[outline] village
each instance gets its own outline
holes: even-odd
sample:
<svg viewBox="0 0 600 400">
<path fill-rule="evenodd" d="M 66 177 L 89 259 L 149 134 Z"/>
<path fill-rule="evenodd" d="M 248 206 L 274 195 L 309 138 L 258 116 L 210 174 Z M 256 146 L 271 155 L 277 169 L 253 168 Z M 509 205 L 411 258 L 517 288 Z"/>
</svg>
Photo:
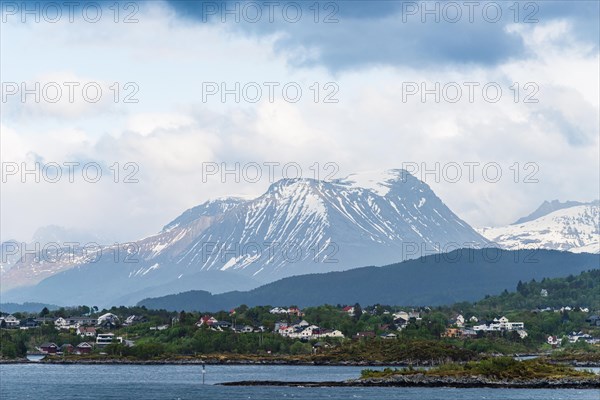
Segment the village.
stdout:
<svg viewBox="0 0 600 400">
<path fill-rule="evenodd" d="M 427 307 L 405 310 L 392 307 L 371 306 L 363 309 L 358 305 L 330 307 L 344 321 L 358 321 L 375 317 L 381 322 L 367 330 L 348 331 L 347 325 L 321 327 L 316 318 L 307 317 L 304 311 L 297 307 L 278 307 L 266 308 L 269 316 L 251 322 L 234 308 L 228 312 L 200 314 L 191 326 L 197 332 L 205 331 L 214 333 L 225 332 L 232 334 L 270 334 L 289 340 L 310 343 L 316 352 L 322 347 L 330 347 L 341 341 L 372 340 L 376 339 L 387 340 L 398 339 L 403 333 L 423 324 L 423 315 L 430 316 L 431 308 Z M 57 355 L 65 354 L 86 355 L 93 353 L 103 354 L 107 346 L 117 344 L 127 347 L 134 347 L 139 338 L 151 337 L 152 332 L 160 333 L 181 325 L 180 314 L 161 319 L 162 323 L 154 323 L 158 319 L 142 314 L 117 315 L 113 312 L 104 312 L 97 316 L 93 314 L 73 316 L 31 316 L 21 319 L 11 314 L 0 315 L 0 326 L 6 330 L 27 331 L 42 327 L 70 334 L 72 341 L 58 344 L 51 341 L 39 343 L 33 348 L 28 348 L 29 353 Z M 456 313 L 444 323 L 443 330 L 438 334 L 439 340 L 475 340 L 492 336 L 511 337 L 515 340 L 525 340 L 529 335 L 525 323 L 520 321 L 510 321 L 506 316 L 500 315 L 490 320 L 482 319 L 475 315 L 464 315 Z M 592 345 L 600 344 L 600 339 L 581 329 L 563 335 L 551 334 L 544 338 L 545 343 L 555 349 L 569 343 L 586 343 Z M 587 308 L 567 306 L 555 309 L 531 310 L 531 314 L 575 312 L 586 314 L 585 324 L 591 328 L 600 327 L 600 315 L 590 315 Z M 134 334 L 129 328 L 136 327 Z"/>
</svg>

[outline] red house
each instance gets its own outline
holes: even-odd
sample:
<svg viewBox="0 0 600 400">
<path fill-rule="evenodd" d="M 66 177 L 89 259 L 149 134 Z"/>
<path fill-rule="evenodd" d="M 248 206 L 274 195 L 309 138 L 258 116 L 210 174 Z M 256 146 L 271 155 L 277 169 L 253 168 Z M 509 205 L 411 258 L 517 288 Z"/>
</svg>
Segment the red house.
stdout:
<svg viewBox="0 0 600 400">
<path fill-rule="evenodd" d="M 56 354 L 58 350 L 58 346 L 55 343 L 47 342 L 40 345 L 40 351 L 45 353 L 52 354 Z"/>
<path fill-rule="evenodd" d="M 211 326 L 217 323 L 218 321 L 213 317 L 206 315 L 202 317 L 201 317 L 199 321 L 195 324 L 200 327 L 205 325 L 207 326 Z"/>
</svg>

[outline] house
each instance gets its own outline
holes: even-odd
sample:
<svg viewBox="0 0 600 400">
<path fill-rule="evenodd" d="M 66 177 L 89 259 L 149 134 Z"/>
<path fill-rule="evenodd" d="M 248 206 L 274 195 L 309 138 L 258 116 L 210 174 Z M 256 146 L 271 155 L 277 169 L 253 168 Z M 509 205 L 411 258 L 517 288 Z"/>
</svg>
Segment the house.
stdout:
<svg viewBox="0 0 600 400">
<path fill-rule="evenodd" d="M 124 323 L 125 326 L 131 326 L 136 324 L 141 323 L 147 322 L 147 318 L 145 316 L 131 315 L 127 317 Z"/>
<path fill-rule="evenodd" d="M 155 326 L 148 328 L 151 330 L 155 330 L 160 331 L 165 330 L 169 328 L 169 325 L 163 324 L 164 325 Z"/>
<path fill-rule="evenodd" d="M 561 340 L 556 336 L 548 336 L 547 341 L 548 344 L 555 348 L 559 347 L 561 343 Z"/>
<path fill-rule="evenodd" d="M 303 328 L 310 326 L 312 324 L 310 324 L 305 320 L 301 320 L 301 321 L 294 324 L 296 326 Z"/>
<path fill-rule="evenodd" d="M 79 354 L 88 354 L 92 352 L 93 348 L 92 344 L 91 344 L 87 342 L 82 342 L 76 346 L 76 353 Z"/>
<path fill-rule="evenodd" d="M 277 331 L 278 334 L 285 337 L 288 337 L 295 332 L 294 326 L 280 325 Z"/>
<path fill-rule="evenodd" d="M 81 326 L 92 326 L 96 325 L 98 321 L 96 318 L 88 317 L 82 317 L 76 316 L 78 317 L 60 317 L 53 321 L 57 329 L 69 330 L 67 329 L 76 329 Z"/>
<path fill-rule="evenodd" d="M 500 318 L 495 318 L 491 323 L 487 324 L 483 324 L 474 326 L 472 330 L 477 331 L 525 331 L 524 322 L 511 322 L 504 316 Z"/>
<path fill-rule="evenodd" d="M 54 343 L 50 342 L 47 342 L 40 345 L 39 350 L 44 353 L 51 354 L 56 354 L 58 350 L 58 346 Z"/>
<path fill-rule="evenodd" d="M 249 325 L 245 325 L 240 330 L 236 330 L 242 333 L 250 333 L 254 332 L 255 328 Z"/>
<path fill-rule="evenodd" d="M 287 314 L 288 310 L 280 307 L 274 307 L 268 312 L 271 314 Z"/>
<path fill-rule="evenodd" d="M 410 318 L 408 313 L 403 311 L 401 311 L 393 314 L 392 313 L 393 321 L 397 326 L 403 326 L 409 323 Z"/>
<path fill-rule="evenodd" d="M 33 318 L 28 318 L 24 320 L 21 320 L 20 325 L 20 329 L 22 329 L 26 330 L 31 328 L 35 328 L 39 326 L 41 324 L 38 322 Z"/>
<path fill-rule="evenodd" d="M 517 329 L 517 333 L 521 339 L 525 339 L 528 335 L 528 333 L 524 330 L 519 329 L 518 331 Z"/>
<path fill-rule="evenodd" d="M 0 324 L 3 323 L 6 328 L 15 328 L 19 327 L 21 321 L 15 317 L 11 314 L 4 317 L 0 317 Z"/>
<path fill-rule="evenodd" d="M 212 324 L 212 327 L 218 329 L 216 330 L 221 330 L 230 328 L 232 324 L 226 321 L 217 321 Z"/>
<path fill-rule="evenodd" d="M 600 327 L 600 316 L 596 315 L 592 315 L 585 320 L 587 322 L 592 326 L 596 326 Z"/>
<path fill-rule="evenodd" d="M 471 316 L 469 319 L 469 320 L 471 323 L 475 323 L 479 322 L 478 318 L 475 316 Z"/>
<path fill-rule="evenodd" d="M 115 327 L 119 325 L 120 321 L 118 317 L 114 314 L 110 313 L 106 313 L 97 318 L 97 324 L 98 326 L 109 327 Z"/>
<path fill-rule="evenodd" d="M 451 321 L 451 324 L 456 326 L 460 328 L 463 327 L 464 327 L 465 321 L 463 315 L 459 314 L 458 315 L 454 317 Z"/>
<path fill-rule="evenodd" d="M 195 325 L 199 327 L 204 326 L 209 326 L 209 327 L 217 323 L 219 321 L 218 320 L 211 316 L 206 315 L 202 317 L 201 317 L 199 321 Z"/>
<path fill-rule="evenodd" d="M 592 336 L 588 334 L 584 334 L 584 333 L 580 331 L 578 332 L 573 332 L 567 336 L 570 343 L 575 343 L 580 339 L 584 339 L 581 341 L 586 341 L 593 338 L 592 337 Z"/>
<path fill-rule="evenodd" d="M 343 308 L 343 311 L 349 315 L 350 316 L 354 316 L 355 314 L 355 308 L 352 306 L 347 306 Z"/>
<path fill-rule="evenodd" d="M 548 297 L 548 290 L 546 289 L 541 289 L 540 294 L 541 297 Z"/>
<path fill-rule="evenodd" d="M 78 335 L 85 338 L 86 337 L 96 337 L 97 331 L 96 333 L 96 328 L 92 327 L 81 326 L 77 328 L 76 333 Z"/>
<path fill-rule="evenodd" d="M 446 331 L 441 334 L 441 337 L 452 338 L 456 338 L 461 337 L 462 334 L 461 329 L 457 328 L 447 328 Z"/>
<path fill-rule="evenodd" d="M 98 323 L 98 319 L 92 317 L 78 316 L 76 317 L 68 317 L 65 319 L 69 326 L 73 328 L 76 328 L 80 326 L 93 326 L 97 324 Z"/>
<path fill-rule="evenodd" d="M 339 330 L 322 330 L 320 336 L 321 337 L 341 338 L 344 338 L 344 334 Z"/>
<path fill-rule="evenodd" d="M 107 333 L 103 334 L 97 334 L 96 339 L 96 345 L 99 346 L 105 346 L 110 344 L 114 342 L 120 343 L 124 342 L 123 341 L 122 337 L 115 337 L 114 333 Z"/>
<path fill-rule="evenodd" d="M 463 329 L 461 333 L 462 333 L 462 337 L 467 338 L 475 338 L 477 337 L 477 333 L 475 330 L 471 329 Z"/>
<path fill-rule="evenodd" d="M 287 313 L 290 315 L 294 315 L 298 317 L 302 317 L 304 314 L 299 308 L 295 307 L 291 307 L 287 309 Z"/>
<path fill-rule="evenodd" d="M 420 314 L 419 312 L 411 311 L 409 313 L 408 311 L 408 316 L 409 320 L 413 318 L 418 321 L 419 320 L 421 320 Z"/>
<path fill-rule="evenodd" d="M 397 337 L 397 335 L 393 333 L 386 333 L 388 334 L 383 334 L 379 336 L 383 339 L 396 339 Z"/>
<path fill-rule="evenodd" d="M 68 329 L 68 323 L 65 318 L 61 317 L 58 317 L 54 322 L 56 329 Z"/>
</svg>

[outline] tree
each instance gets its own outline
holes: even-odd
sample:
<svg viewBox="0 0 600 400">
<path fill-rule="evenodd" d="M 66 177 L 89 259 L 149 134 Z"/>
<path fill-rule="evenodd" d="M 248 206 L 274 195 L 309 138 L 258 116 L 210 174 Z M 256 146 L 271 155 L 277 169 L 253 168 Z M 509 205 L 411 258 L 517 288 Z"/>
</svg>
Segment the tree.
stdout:
<svg viewBox="0 0 600 400">
<path fill-rule="evenodd" d="M 40 317 L 44 317 L 48 315 L 50 312 L 48 308 L 46 307 L 44 307 L 39 314 Z"/>
<path fill-rule="evenodd" d="M 358 321 L 360 318 L 362 314 L 362 309 L 359 303 L 356 303 L 354 306 L 354 317 L 355 321 Z"/>
</svg>

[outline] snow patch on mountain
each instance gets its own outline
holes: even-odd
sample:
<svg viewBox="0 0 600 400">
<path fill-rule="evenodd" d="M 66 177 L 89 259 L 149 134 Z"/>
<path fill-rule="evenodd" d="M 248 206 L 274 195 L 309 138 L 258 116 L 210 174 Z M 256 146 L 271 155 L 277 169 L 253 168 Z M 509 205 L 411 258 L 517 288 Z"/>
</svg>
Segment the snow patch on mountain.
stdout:
<svg viewBox="0 0 600 400">
<path fill-rule="evenodd" d="M 507 249 L 540 248 L 576 252 L 583 252 L 600 253 L 600 208 L 597 201 L 583 205 L 578 205 L 565 208 L 561 208 L 530 221 L 501 227 L 477 229 L 481 234 L 501 247 Z"/>
</svg>

